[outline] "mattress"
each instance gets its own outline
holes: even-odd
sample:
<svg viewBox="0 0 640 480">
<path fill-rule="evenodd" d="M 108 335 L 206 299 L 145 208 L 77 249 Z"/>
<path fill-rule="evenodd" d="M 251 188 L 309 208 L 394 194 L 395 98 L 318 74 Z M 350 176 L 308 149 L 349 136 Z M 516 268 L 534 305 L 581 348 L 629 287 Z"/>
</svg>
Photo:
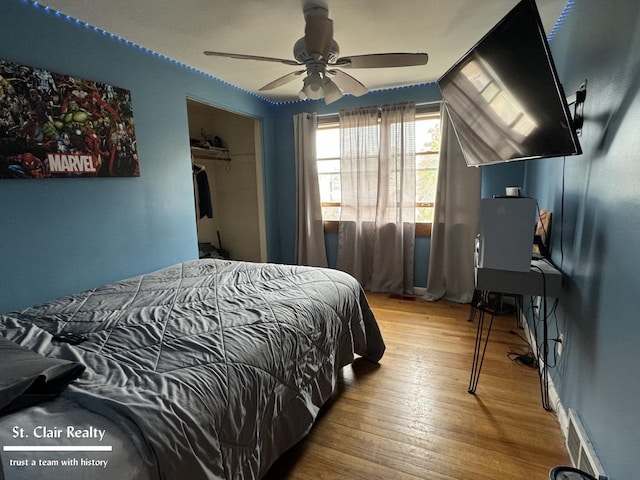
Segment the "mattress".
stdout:
<svg viewBox="0 0 640 480">
<path fill-rule="evenodd" d="M 4 473 L 9 478 L 37 478 L 44 470 L 70 478 L 107 478 L 253 479 L 262 477 L 276 458 L 308 433 L 322 405 L 334 394 L 340 369 L 358 355 L 377 363 L 386 347 L 360 284 L 345 272 L 321 268 L 209 259 L 187 262 L 0 317 L 0 333 L 6 338 L 43 355 L 82 363 L 86 370 L 54 400 L 0 418 L 0 440 Z M 5 448 L 29 445 L 111 447 L 110 451 L 53 452 L 9 452 Z M 89 465 L 61 465 L 62 459 L 95 460 Z M 36 465 L 42 460 L 58 460 L 50 465 Z M 28 437 L 16 436 L 21 428 Z M 46 430 L 53 436 L 42 438 Z"/>
</svg>

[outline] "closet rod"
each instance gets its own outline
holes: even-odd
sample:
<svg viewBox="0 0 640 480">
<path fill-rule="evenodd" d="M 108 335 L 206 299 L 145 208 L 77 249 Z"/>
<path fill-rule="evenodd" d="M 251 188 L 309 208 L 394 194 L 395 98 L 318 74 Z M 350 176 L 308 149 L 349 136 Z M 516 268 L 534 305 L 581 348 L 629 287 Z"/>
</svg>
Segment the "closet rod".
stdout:
<svg viewBox="0 0 640 480">
<path fill-rule="evenodd" d="M 194 159 L 205 160 L 218 161 L 231 162 L 232 160 L 230 156 L 226 158 L 213 156 L 209 156 L 201 154 L 197 154 L 193 153 L 191 154 L 192 164 L 194 160 Z"/>
</svg>

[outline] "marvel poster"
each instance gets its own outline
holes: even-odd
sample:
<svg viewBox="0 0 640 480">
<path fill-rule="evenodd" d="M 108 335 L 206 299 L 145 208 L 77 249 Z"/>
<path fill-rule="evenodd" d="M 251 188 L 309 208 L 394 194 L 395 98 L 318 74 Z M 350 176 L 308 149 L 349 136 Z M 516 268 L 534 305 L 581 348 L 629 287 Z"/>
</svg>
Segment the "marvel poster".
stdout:
<svg viewBox="0 0 640 480">
<path fill-rule="evenodd" d="M 69 177 L 139 177 L 139 170 L 130 91 L 110 85 L 60 74 L 41 69 L 0 60 L 0 178 L 13 179 L 33 179 Z"/>
</svg>

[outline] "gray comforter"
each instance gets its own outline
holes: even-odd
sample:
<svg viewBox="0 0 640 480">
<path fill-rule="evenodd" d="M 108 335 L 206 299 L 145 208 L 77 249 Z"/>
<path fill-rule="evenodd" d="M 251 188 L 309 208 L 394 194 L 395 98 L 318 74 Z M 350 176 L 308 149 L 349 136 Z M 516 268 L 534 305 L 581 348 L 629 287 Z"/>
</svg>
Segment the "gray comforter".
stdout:
<svg viewBox="0 0 640 480">
<path fill-rule="evenodd" d="M 386 348 L 360 285 L 347 274 L 330 269 L 212 260 L 188 262 L 41 305 L 16 314 L 0 315 L 0 333 L 15 342 L 49 356 L 81 362 L 87 369 L 62 395 L 118 422 L 122 428 L 130 430 L 133 438 L 141 434 L 140 452 L 161 479 L 250 479 L 262 477 L 274 460 L 308 432 L 322 404 L 334 393 L 339 369 L 354 360 L 354 353 L 377 362 Z M 62 333 L 82 335 L 78 346 L 52 340 L 52 335 Z"/>
</svg>

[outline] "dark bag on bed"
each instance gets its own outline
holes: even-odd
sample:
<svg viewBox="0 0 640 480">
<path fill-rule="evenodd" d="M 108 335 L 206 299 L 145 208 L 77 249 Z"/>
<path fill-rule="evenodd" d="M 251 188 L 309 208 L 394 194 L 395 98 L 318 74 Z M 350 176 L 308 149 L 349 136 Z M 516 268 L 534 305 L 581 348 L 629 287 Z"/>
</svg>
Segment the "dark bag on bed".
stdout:
<svg viewBox="0 0 640 480">
<path fill-rule="evenodd" d="M 79 377 L 85 369 L 84 365 L 79 363 L 61 359 L 44 357 L 0 336 L 0 415 L 48 400 L 60 394 L 69 382 Z"/>
</svg>

